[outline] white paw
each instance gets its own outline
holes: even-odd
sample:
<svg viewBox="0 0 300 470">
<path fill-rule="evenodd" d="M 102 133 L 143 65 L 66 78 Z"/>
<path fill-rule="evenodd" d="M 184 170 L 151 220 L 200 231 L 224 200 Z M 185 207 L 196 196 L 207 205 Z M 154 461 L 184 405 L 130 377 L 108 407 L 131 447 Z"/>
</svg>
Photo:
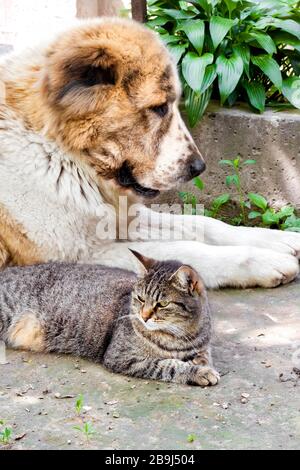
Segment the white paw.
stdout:
<svg viewBox="0 0 300 470">
<path fill-rule="evenodd" d="M 234 238 L 238 238 L 240 245 L 254 246 L 268 249 L 283 253 L 290 254 L 300 259 L 300 233 L 266 229 L 262 228 L 248 228 L 240 227 L 235 229 L 236 230 Z"/>
<path fill-rule="evenodd" d="M 249 251 L 248 259 L 240 265 L 241 270 L 240 275 L 241 284 L 248 287 L 259 286 L 268 288 L 277 286 L 281 284 L 287 284 L 296 278 L 299 272 L 299 264 L 297 258 L 289 254 L 280 253 L 272 250 L 255 249 L 255 248 Z"/>
<path fill-rule="evenodd" d="M 208 386 L 211 385 L 215 385 L 219 382 L 220 378 L 220 376 L 218 372 L 214 369 L 208 366 L 205 367 L 201 366 L 197 366 L 197 371 L 194 378 L 195 382 L 196 383 L 202 387 Z"/>
</svg>

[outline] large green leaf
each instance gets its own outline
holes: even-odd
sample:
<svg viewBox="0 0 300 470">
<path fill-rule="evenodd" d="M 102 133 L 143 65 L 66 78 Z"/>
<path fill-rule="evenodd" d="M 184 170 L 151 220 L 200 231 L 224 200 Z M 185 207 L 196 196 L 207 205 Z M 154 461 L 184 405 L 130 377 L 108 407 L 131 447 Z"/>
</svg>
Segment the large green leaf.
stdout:
<svg viewBox="0 0 300 470">
<path fill-rule="evenodd" d="M 185 52 L 185 51 L 188 46 L 187 44 L 176 44 L 170 43 L 172 44 L 168 44 L 168 48 L 176 64 L 179 62 L 182 56 Z"/>
<path fill-rule="evenodd" d="M 218 46 L 235 23 L 235 21 L 230 19 L 225 18 L 218 16 L 212 16 L 210 20 L 209 28 L 214 48 L 216 49 Z"/>
<path fill-rule="evenodd" d="M 202 53 L 203 46 L 205 34 L 205 26 L 204 21 L 200 19 L 195 19 L 197 20 L 193 20 L 185 21 L 183 24 L 181 29 L 184 31 L 190 41 L 197 51 L 200 56 Z"/>
<path fill-rule="evenodd" d="M 249 68 L 250 60 L 250 49 L 248 45 L 246 44 L 239 44 L 235 46 L 234 45 L 234 49 L 237 54 L 238 55 L 242 58 L 244 66 L 244 69 L 249 79 L 250 77 L 250 72 Z"/>
<path fill-rule="evenodd" d="M 233 54 L 229 59 L 224 55 L 219 56 L 216 61 L 218 78 L 219 88 L 221 100 L 221 104 L 224 104 L 227 98 L 233 91 L 236 87 L 242 75 L 243 71 L 243 61 L 239 55 Z"/>
<path fill-rule="evenodd" d="M 265 90 L 263 84 L 262 84 L 258 82 L 250 82 L 244 81 L 243 83 L 243 87 L 244 87 L 246 91 L 250 102 L 252 106 L 258 110 L 261 114 L 264 111 L 265 107 L 266 95 Z"/>
<path fill-rule="evenodd" d="M 205 92 L 201 94 L 197 93 L 191 89 L 188 85 L 185 85 L 184 90 L 185 100 L 185 104 L 187 112 L 189 125 L 193 127 L 197 124 L 203 115 L 209 103 L 211 96 L 212 91 L 212 87 L 209 87 Z"/>
<path fill-rule="evenodd" d="M 166 15 L 172 18 L 177 20 L 188 19 L 192 18 L 196 16 L 196 13 L 189 11 L 188 11 L 181 9 L 162 9 L 162 12 Z"/>
<path fill-rule="evenodd" d="M 217 75 L 216 69 L 216 65 L 214 64 L 210 65 L 208 65 L 205 70 L 204 76 L 200 87 L 200 93 L 203 93 L 211 86 L 215 79 Z"/>
<path fill-rule="evenodd" d="M 275 53 L 276 51 L 276 46 L 274 42 L 270 36 L 268 34 L 260 32 L 250 32 L 249 35 L 252 39 L 256 40 L 262 48 L 266 50 L 271 55 Z"/>
<path fill-rule="evenodd" d="M 185 79 L 189 86 L 196 92 L 200 92 L 201 86 L 204 76 L 207 65 L 212 64 L 214 58 L 213 54 L 207 53 L 199 57 L 196 53 L 188 52 L 185 56 L 182 62 L 182 72 Z"/>
<path fill-rule="evenodd" d="M 300 109 L 300 78 L 298 77 L 290 77 L 284 80 L 283 81 L 282 92 L 283 94 L 288 100 L 294 106 Z"/>
<path fill-rule="evenodd" d="M 268 55 L 260 55 L 258 56 L 252 56 L 251 59 L 252 63 L 261 69 L 264 73 L 274 84 L 278 89 L 281 89 L 282 85 L 282 78 L 280 68 L 276 61 L 271 57 Z"/>
<path fill-rule="evenodd" d="M 295 36 L 299 39 L 300 39 L 300 23 L 291 19 L 284 19 L 286 20 L 279 19 L 275 18 L 277 19 L 274 19 L 274 25 L 283 30 Z"/>
</svg>

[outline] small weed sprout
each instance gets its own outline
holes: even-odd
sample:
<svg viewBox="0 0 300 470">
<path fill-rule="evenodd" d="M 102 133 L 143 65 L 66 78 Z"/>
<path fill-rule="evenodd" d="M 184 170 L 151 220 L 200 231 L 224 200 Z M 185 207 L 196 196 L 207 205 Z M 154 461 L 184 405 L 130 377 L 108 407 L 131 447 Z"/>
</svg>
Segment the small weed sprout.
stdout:
<svg viewBox="0 0 300 470">
<path fill-rule="evenodd" d="M 85 437 L 88 442 L 89 440 L 96 432 L 94 429 L 92 424 L 88 422 L 85 422 L 81 427 L 80 425 L 74 426 L 74 429 L 82 433 Z"/>
<path fill-rule="evenodd" d="M 80 415 L 83 407 L 84 401 L 83 396 L 81 393 L 77 398 L 75 404 L 75 408 L 77 415 Z"/>
<path fill-rule="evenodd" d="M 12 429 L 7 427 L 5 427 L 6 421 L 4 420 L 0 420 L 0 424 L 1 428 L 4 427 L 4 428 L 0 430 L 0 442 L 4 445 L 5 445 L 9 444 L 12 436 Z"/>
</svg>

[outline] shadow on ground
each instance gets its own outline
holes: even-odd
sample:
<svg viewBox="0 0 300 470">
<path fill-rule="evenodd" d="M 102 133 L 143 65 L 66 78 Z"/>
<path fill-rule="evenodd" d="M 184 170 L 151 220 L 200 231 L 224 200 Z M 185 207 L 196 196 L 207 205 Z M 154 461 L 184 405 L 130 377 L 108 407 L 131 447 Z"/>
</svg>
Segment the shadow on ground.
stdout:
<svg viewBox="0 0 300 470">
<path fill-rule="evenodd" d="M 137 380 L 111 374 L 99 366 L 72 357 L 28 354 L 23 352 L 7 351 L 8 364 L 0 366 L 0 419 L 5 419 L 13 431 L 10 448 L 21 449 L 139 449 L 285 449 L 300 448 L 300 380 L 292 368 L 300 368 L 300 280 L 290 285 L 268 291 L 259 289 L 239 291 L 227 290 L 211 293 L 210 298 L 215 321 L 214 357 L 216 365 L 223 377 L 219 386 L 205 389 Z M 85 421 L 91 423 L 96 433 L 89 439 L 73 428 Z M 75 405 L 76 397 L 83 393 L 85 406 L 80 417 L 76 415 Z M 192 433 L 194 441 L 188 443 L 188 437 Z"/>
</svg>

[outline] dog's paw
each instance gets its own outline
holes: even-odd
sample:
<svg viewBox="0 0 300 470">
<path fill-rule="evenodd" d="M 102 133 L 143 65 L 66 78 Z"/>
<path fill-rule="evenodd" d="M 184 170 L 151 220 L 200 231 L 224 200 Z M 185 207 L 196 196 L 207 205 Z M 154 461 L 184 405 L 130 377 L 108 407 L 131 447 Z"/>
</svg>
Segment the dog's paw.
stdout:
<svg viewBox="0 0 300 470">
<path fill-rule="evenodd" d="M 214 369 L 208 366 L 202 367 L 204 366 L 198 366 L 195 375 L 194 380 L 196 384 L 202 387 L 208 386 L 212 386 L 218 384 L 220 377 L 219 373 Z"/>
<path fill-rule="evenodd" d="M 280 253 L 272 250 L 253 249 L 250 252 L 248 260 L 242 264 L 241 268 L 240 277 L 241 284 L 245 287 L 251 287 L 258 286 L 268 288 L 279 286 L 281 284 L 286 284 L 294 280 L 297 276 L 299 272 L 299 264 L 297 258 L 289 254 Z"/>
<path fill-rule="evenodd" d="M 250 228 L 240 227 L 235 229 L 235 236 L 237 236 L 240 245 L 250 246 L 268 249 L 282 253 L 289 254 L 300 259 L 300 233 L 266 229 L 262 228 Z"/>
</svg>

